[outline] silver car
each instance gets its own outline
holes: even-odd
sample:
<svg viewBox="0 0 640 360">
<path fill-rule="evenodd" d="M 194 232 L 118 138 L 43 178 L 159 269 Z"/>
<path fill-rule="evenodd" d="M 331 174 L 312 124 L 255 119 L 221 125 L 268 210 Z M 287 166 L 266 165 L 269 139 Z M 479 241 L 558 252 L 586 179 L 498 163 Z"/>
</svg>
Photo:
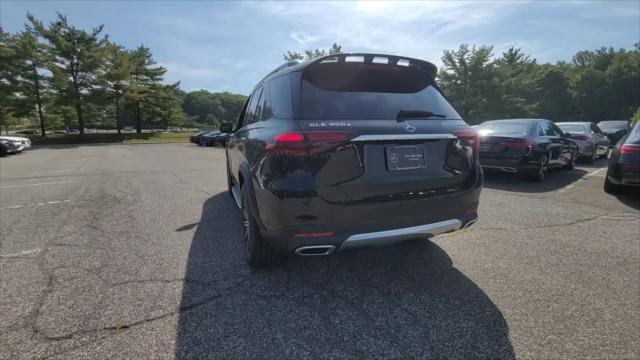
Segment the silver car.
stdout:
<svg viewBox="0 0 640 360">
<path fill-rule="evenodd" d="M 606 157 L 608 154 L 609 144 L 610 140 L 602 130 L 594 122 L 563 122 L 561 123 L 555 123 L 560 127 L 562 131 L 569 134 L 569 138 L 573 140 L 578 146 L 579 157 L 589 162 L 594 162 L 597 157 Z"/>
</svg>

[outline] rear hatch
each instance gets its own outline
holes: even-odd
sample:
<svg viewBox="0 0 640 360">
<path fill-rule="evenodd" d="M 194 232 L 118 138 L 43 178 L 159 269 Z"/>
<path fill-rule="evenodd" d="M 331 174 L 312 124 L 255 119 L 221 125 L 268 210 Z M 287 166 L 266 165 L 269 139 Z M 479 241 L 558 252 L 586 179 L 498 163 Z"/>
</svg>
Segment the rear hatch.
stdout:
<svg viewBox="0 0 640 360">
<path fill-rule="evenodd" d="M 318 60 L 293 77 L 293 87 L 299 86 L 299 91 L 293 91 L 295 116 L 307 143 L 311 171 L 315 180 L 315 190 L 325 201 L 349 204 L 366 201 L 377 201 L 410 198 L 460 191 L 474 183 L 477 175 L 474 169 L 477 153 L 475 132 L 464 122 L 440 92 L 434 82 L 435 68 L 432 64 L 419 60 L 386 56 L 362 55 L 339 55 Z"/>
</svg>

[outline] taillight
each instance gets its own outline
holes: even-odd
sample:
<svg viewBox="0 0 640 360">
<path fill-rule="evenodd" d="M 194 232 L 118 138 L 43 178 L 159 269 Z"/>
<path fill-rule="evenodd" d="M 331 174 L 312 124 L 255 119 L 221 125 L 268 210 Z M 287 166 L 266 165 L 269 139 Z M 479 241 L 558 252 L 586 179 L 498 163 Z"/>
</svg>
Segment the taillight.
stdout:
<svg viewBox="0 0 640 360">
<path fill-rule="evenodd" d="M 637 153 L 640 152 L 640 145 L 628 144 L 623 144 L 620 148 L 619 150 L 621 154 Z"/>
<path fill-rule="evenodd" d="M 285 133 L 277 135 L 272 142 L 268 142 L 265 148 L 266 151 L 273 154 L 295 156 L 304 156 L 316 154 L 347 142 L 355 136 L 353 132 L 331 131 L 311 131 L 303 133 Z"/>
<path fill-rule="evenodd" d="M 591 140 L 591 136 L 589 135 L 571 135 L 570 137 L 571 139 L 587 141 Z"/>
<path fill-rule="evenodd" d="M 500 144 L 512 148 L 523 148 L 527 149 L 532 147 L 533 146 L 533 142 L 529 140 L 521 139 L 515 139 L 513 140 L 509 140 L 501 142 Z"/>
<path fill-rule="evenodd" d="M 461 141 L 461 145 L 467 147 L 471 148 L 473 155 L 474 159 L 479 160 L 479 139 L 478 135 L 476 131 L 472 129 L 465 129 L 463 130 L 459 130 L 453 131 L 453 135 L 457 136 L 460 141 Z"/>
</svg>

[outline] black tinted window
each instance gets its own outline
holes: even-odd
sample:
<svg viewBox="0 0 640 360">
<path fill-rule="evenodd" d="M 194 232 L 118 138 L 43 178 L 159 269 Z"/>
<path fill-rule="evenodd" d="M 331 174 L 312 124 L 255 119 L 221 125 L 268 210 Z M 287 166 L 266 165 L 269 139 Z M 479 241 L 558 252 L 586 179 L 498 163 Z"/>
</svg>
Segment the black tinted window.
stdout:
<svg viewBox="0 0 640 360">
<path fill-rule="evenodd" d="M 320 64 L 306 69 L 302 77 L 301 92 L 301 117 L 306 118 L 337 119 L 394 119 L 401 110 L 429 111 L 443 115 L 448 119 L 460 119 L 459 115 L 435 87 L 433 81 L 427 73 L 396 65 L 362 64 L 341 64 Z"/>
<path fill-rule="evenodd" d="M 261 86 L 253 92 L 250 98 L 248 106 L 244 117 L 243 126 L 245 126 L 255 122 L 256 112 L 258 105 L 262 92 L 263 87 Z"/>
<path fill-rule="evenodd" d="M 563 132 L 562 131 L 555 123 L 549 123 L 549 127 L 553 135 L 549 135 L 552 136 L 561 136 Z"/>
<path fill-rule="evenodd" d="M 518 123 L 496 122 L 489 123 L 484 123 L 479 126 L 478 132 L 481 136 L 498 135 L 528 135 L 530 131 L 532 125 L 525 123 Z"/>
<path fill-rule="evenodd" d="M 286 74 L 270 80 L 269 88 L 271 108 L 274 116 L 278 118 L 292 118 L 292 99 L 290 74 Z"/>
<path fill-rule="evenodd" d="M 626 129 L 628 128 L 628 124 L 627 121 L 603 121 L 598 123 L 598 126 L 603 130 L 608 131 L 612 131 Z"/>
<path fill-rule="evenodd" d="M 584 125 L 576 124 L 558 124 L 558 125 L 562 131 L 566 132 L 575 133 L 586 133 L 586 129 Z"/>
</svg>

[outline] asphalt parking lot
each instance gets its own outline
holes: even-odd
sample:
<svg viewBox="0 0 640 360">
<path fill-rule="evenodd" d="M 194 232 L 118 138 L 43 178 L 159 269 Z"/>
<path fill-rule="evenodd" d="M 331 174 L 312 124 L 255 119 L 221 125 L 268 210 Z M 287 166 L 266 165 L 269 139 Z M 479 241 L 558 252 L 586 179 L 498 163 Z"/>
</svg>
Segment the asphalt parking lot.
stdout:
<svg viewBox="0 0 640 360">
<path fill-rule="evenodd" d="M 488 175 L 481 199 L 480 221 L 470 229 L 424 241 L 412 241 L 385 248 L 357 250 L 320 258 L 290 258 L 287 264 L 271 270 L 250 272 L 243 259 L 240 216 L 226 190 L 223 150 L 185 144 L 115 145 L 42 148 L 0 159 L 1 290 L 0 295 L 0 359 L 52 358 L 180 358 L 274 358 L 520 358 L 529 359 L 586 358 L 627 359 L 640 357 L 640 198 L 632 195 L 611 196 L 602 192 L 604 159 L 593 165 L 579 165 L 574 171 L 552 171 L 543 184 L 525 182 L 515 177 Z"/>
</svg>

